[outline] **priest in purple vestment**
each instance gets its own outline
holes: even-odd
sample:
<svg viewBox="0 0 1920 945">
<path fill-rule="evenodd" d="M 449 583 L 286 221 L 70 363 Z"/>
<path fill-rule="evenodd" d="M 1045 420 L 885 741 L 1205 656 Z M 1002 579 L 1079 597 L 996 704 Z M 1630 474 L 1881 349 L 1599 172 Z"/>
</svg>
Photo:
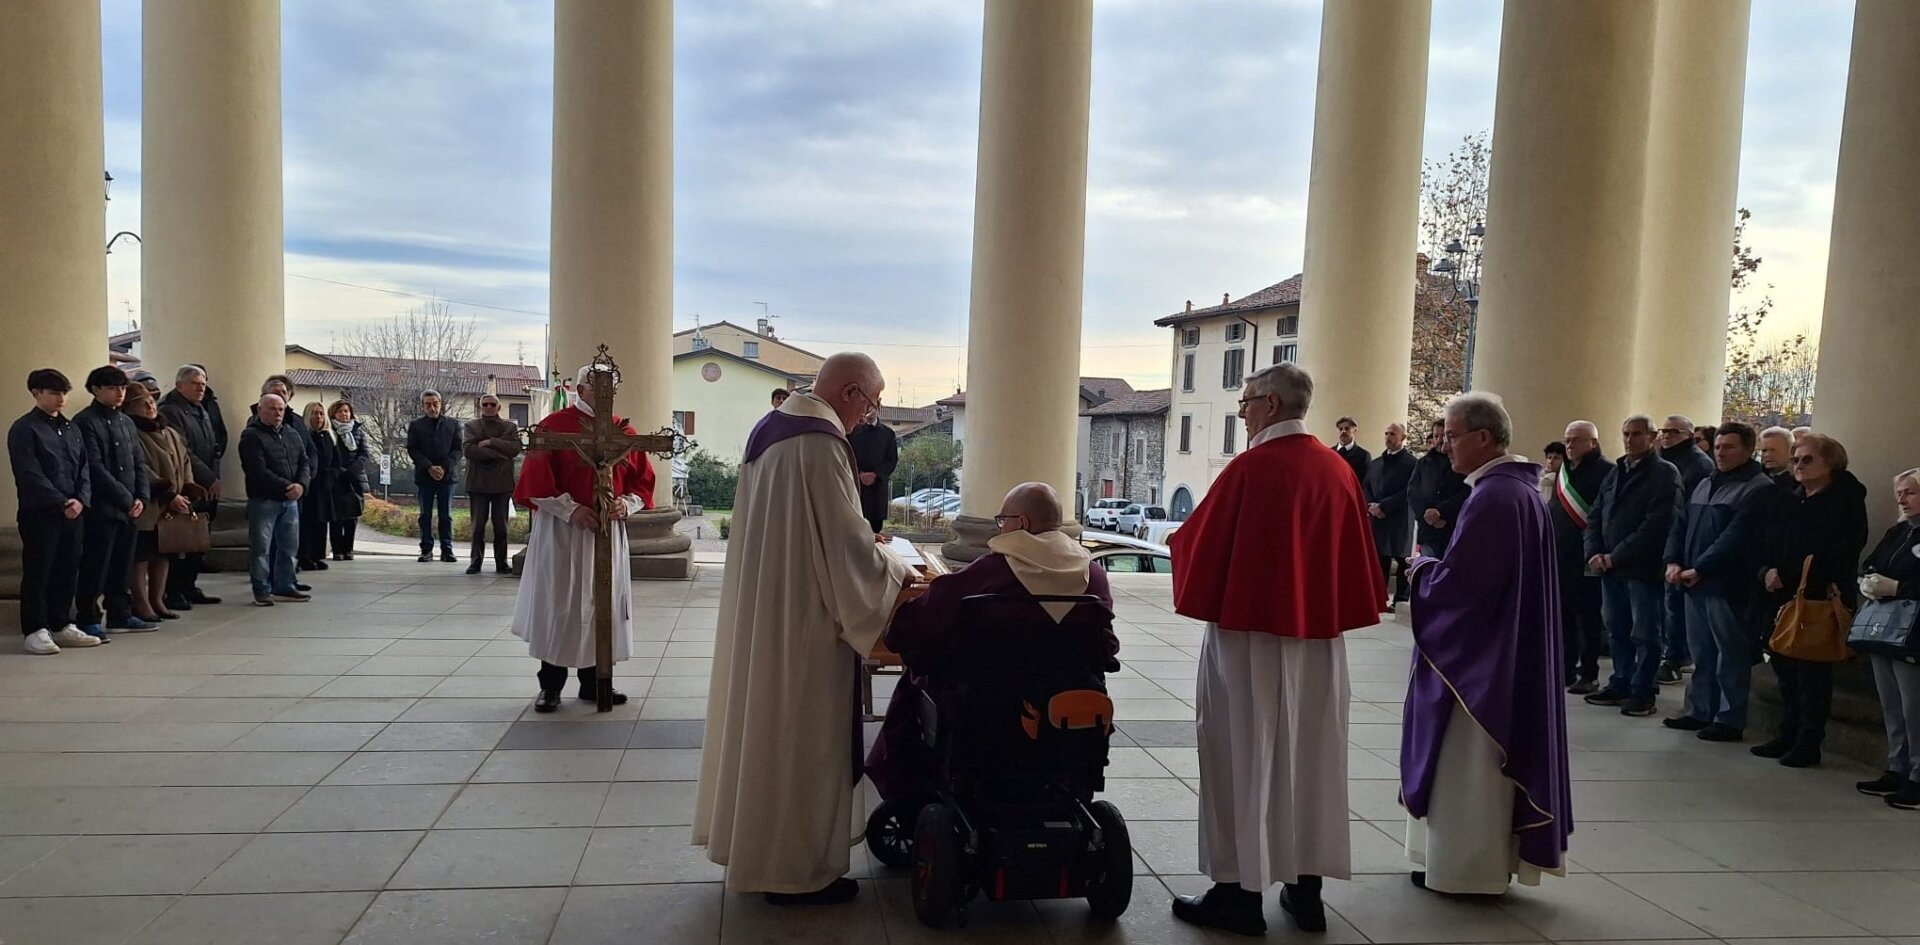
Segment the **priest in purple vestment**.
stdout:
<svg viewBox="0 0 1920 945">
<path fill-rule="evenodd" d="M 1445 413 L 1445 442 L 1454 470 L 1465 475 L 1471 487 L 1445 560 L 1418 558 L 1413 567 L 1413 634 L 1416 651 L 1404 715 L 1401 754 L 1401 802 L 1408 812 L 1407 846 L 1416 885 L 1446 894 L 1504 894 L 1512 879 L 1537 886 L 1541 872 L 1562 875 L 1572 822 L 1562 686 L 1562 642 L 1554 541 L 1546 510 L 1538 498 L 1539 466 L 1508 452 L 1512 422 L 1497 396 L 1469 393 L 1451 401 Z"/>
<path fill-rule="evenodd" d="M 913 674 L 913 654 L 931 654 L 966 645 L 966 628 L 957 625 L 960 603 L 969 596 L 980 594 L 1044 595 L 1092 595 L 1104 602 L 1104 609 L 1085 604 L 1047 603 L 1041 605 L 1055 622 L 1063 626 L 1082 621 L 1098 621 L 1105 632 L 1108 656 L 1117 653 L 1119 643 L 1112 629 L 1112 601 L 1107 576 L 1081 543 L 1060 530 L 1064 512 L 1056 490 L 1043 483 L 1022 483 L 1009 491 L 995 520 L 1000 533 L 988 542 L 989 552 L 957 572 L 936 578 L 922 595 L 902 605 L 893 616 L 883 639 L 889 649 L 904 656 L 907 672 L 891 695 L 882 730 L 867 758 L 867 774 L 884 800 L 910 798 L 924 781 L 931 757 L 921 738 L 917 707 L 924 680 Z M 1020 653 L 1007 653 L 1008 661 L 1021 659 Z"/>
</svg>

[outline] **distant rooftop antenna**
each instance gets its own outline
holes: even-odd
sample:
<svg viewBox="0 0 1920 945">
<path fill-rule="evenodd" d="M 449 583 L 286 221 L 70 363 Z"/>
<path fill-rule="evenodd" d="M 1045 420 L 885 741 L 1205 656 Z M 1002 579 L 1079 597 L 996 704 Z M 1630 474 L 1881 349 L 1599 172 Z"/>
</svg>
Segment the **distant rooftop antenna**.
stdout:
<svg viewBox="0 0 1920 945">
<path fill-rule="evenodd" d="M 694 327 L 691 339 L 691 346 L 695 351 L 710 347 L 710 342 L 706 337 L 702 329 L 701 316 L 697 313 L 693 313 Z"/>
<path fill-rule="evenodd" d="M 775 335 L 771 323 L 772 319 L 780 317 L 771 314 L 769 303 L 761 301 L 750 303 L 761 306 L 763 310 L 762 316 L 758 320 L 756 328 L 757 333 L 765 337 L 773 338 Z"/>
</svg>

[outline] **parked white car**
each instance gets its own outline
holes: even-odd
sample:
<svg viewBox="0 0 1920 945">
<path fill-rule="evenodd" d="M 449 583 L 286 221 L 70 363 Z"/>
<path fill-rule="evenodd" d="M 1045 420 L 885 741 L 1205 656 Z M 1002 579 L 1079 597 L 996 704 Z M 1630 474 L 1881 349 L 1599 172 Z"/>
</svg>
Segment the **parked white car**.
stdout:
<svg viewBox="0 0 1920 945">
<path fill-rule="evenodd" d="M 1133 503 L 1125 499 L 1115 498 L 1103 498 L 1096 501 L 1087 513 L 1085 523 L 1087 527 L 1110 531 L 1118 531 L 1118 518 L 1122 510 Z"/>
<path fill-rule="evenodd" d="M 1167 544 L 1171 534 L 1180 528 L 1182 522 L 1150 520 L 1142 523 L 1136 533 L 1136 537 L 1149 542 L 1162 545 Z"/>
<path fill-rule="evenodd" d="M 1165 507 L 1135 503 L 1129 505 L 1122 510 L 1117 518 L 1118 532 L 1141 538 L 1141 526 L 1148 521 L 1164 521 L 1167 517 Z"/>
</svg>

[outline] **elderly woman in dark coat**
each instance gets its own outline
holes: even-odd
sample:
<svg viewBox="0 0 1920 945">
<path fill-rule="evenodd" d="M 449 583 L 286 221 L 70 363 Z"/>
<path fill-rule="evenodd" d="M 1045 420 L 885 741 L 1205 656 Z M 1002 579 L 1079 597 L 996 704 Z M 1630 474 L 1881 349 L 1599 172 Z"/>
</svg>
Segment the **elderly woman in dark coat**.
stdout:
<svg viewBox="0 0 1920 945">
<path fill-rule="evenodd" d="M 1860 793 L 1884 797 L 1888 806 L 1908 810 L 1920 810 L 1920 746 L 1914 743 L 1920 736 L 1920 667 L 1899 657 L 1869 653 L 1887 734 L 1888 759 L 1884 773 L 1877 779 L 1856 784 Z M 1920 469 L 1910 469 L 1897 475 L 1892 484 L 1902 519 L 1888 530 L 1862 566 L 1859 586 L 1862 596 L 1874 600 L 1920 600 Z"/>
<path fill-rule="evenodd" d="M 352 404 L 341 399 L 328 407 L 328 415 L 335 440 L 339 446 L 346 465 L 344 473 L 335 485 L 329 529 L 333 560 L 346 561 L 352 560 L 358 521 L 363 510 L 365 497 L 370 494 L 370 472 L 373 465 L 370 448 L 370 437 L 364 423 L 357 419 Z"/>
</svg>

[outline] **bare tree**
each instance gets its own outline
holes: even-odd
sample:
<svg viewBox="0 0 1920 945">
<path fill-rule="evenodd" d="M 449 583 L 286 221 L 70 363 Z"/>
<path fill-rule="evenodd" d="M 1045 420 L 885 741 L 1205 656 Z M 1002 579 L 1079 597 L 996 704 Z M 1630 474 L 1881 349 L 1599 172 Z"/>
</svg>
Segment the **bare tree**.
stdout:
<svg viewBox="0 0 1920 945">
<path fill-rule="evenodd" d="M 447 416 L 463 417 L 470 400 L 457 365 L 474 359 L 481 340 L 475 319 L 456 317 L 447 301 L 433 299 L 385 321 L 361 326 L 342 338 L 337 346 L 340 353 L 355 361 L 357 370 L 384 375 L 382 385 L 373 391 L 349 391 L 357 416 L 369 425 L 378 451 L 393 455 L 396 467 L 409 465 L 405 447 L 407 425 L 420 414 L 419 399 L 426 389 L 441 392 Z"/>
<path fill-rule="evenodd" d="M 1734 306 L 1727 317 L 1728 342 L 1723 413 L 1727 418 L 1763 425 L 1799 425 L 1812 416 L 1818 346 L 1801 333 L 1770 341 L 1761 338 L 1761 329 L 1774 308 L 1770 285 L 1758 288 L 1759 298 L 1752 306 Z M 1754 287 L 1763 258 L 1755 254 L 1745 234 L 1752 212 L 1740 207 L 1734 228 L 1730 278 L 1734 293 Z"/>
<path fill-rule="evenodd" d="M 1454 291 L 1454 279 L 1462 287 L 1480 284 L 1479 238 L 1469 235 L 1476 226 L 1485 225 L 1491 152 L 1488 131 L 1469 135 L 1443 160 L 1426 161 L 1422 169 L 1420 233 L 1421 252 L 1434 262 L 1450 257 L 1459 269 L 1452 277 L 1422 274 L 1416 283 L 1408 416 L 1416 424 L 1439 415 L 1447 400 L 1464 390 L 1467 364 L 1467 339 L 1472 310 Z M 1446 249 L 1455 240 L 1464 240 L 1468 253 L 1450 255 Z"/>
</svg>

